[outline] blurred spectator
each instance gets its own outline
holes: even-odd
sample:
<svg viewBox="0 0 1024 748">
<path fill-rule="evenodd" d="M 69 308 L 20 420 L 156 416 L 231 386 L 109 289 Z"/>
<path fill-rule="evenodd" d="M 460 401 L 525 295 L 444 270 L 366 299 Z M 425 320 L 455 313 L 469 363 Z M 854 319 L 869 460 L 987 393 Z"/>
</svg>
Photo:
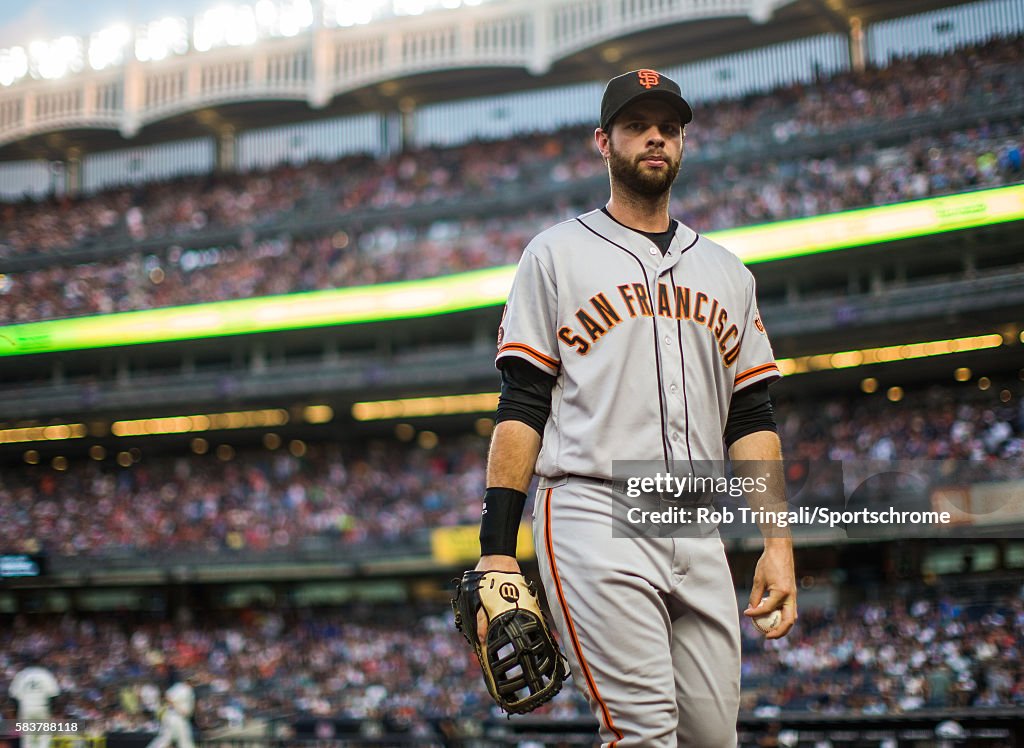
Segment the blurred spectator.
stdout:
<svg viewBox="0 0 1024 748">
<path fill-rule="evenodd" d="M 21 721 L 47 722 L 52 718 L 51 701 L 60 694 L 60 688 L 54 675 L 44 667 L 31 665 L 19 671 L 14 675 L 8 690 L 9 695 L 18 702 L 17 719 Z M 25 735 L 22 740 L 26 748 L 47 748 L 50 744 L 50 735 L 39 733 Z"/>
<path fill-rule="evenodd" d="M 194 710 L 194 693 L 192 687 L 185 683 L 176 683 L 167 690 L 165 697 L 167 704 L 164 709 L 159 732 L 155 738 L 148 744 L 147 748 L 167 748 L 173 744 L 177 748 L 194 748 L 195 744 L 193 739 L 190 721 Z"/>
</svg>

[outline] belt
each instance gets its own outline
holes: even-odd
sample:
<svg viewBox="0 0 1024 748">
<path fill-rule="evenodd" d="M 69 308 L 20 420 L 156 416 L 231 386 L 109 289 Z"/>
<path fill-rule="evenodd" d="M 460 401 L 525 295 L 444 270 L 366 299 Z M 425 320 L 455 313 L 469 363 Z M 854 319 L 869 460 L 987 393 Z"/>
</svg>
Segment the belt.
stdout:
<svg viewBox="0 0 1024 748">
<path fill-rule="evenodd" d="M 541 479 L 552 484 L 558 484 L 563 478 L 568 480 L 579 481 L 605 486 L 610 488 L 615 492 L 625 494 L 627 490 L 627 482 L 624 480 L 614 480 L 601 478 L 579 474 L 566 474 L 560 478 L 557 477 L 553 478 Z"/>
</svg>

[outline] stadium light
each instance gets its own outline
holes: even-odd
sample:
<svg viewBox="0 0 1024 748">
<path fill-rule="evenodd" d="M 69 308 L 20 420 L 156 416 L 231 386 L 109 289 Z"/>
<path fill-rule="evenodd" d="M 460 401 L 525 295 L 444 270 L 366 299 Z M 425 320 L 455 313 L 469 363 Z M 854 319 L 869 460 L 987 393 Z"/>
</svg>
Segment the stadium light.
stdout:
<svg viewBox="0 0 1024 748">
<path fill-rule="evenodd" d="M 482 0 L 394 0 L 391 4 L 391 14 L 398 16 L 414 16 L 421 15 L 425 12 L 441 9 L 451 10 L 466 6 L 473 6 L 480 5 Z"/>
<path fill-rule="evenodd" d="M 252 44 L 264 37 L 293 37 L 314 26 L 314 3 L 310 0 L 259 0 L 253 4 L 223 4 L 209 10 L 193 19 L 191 40 L 188 20 L 182 17 L 168 17 L 138 26 L 132 44 L 132 30 L 121 23 L 91 34 L 87 40 L 69 35 L 50 41 L 36 41 L 25 47 L 17 46 L 0 50 L 0 86 L 9 86 L 28 75 L 50 80 L 83 70 L 86 64 L 98 71 L 124 63 L 125 49 L 131 49 L 139 62 L 157 61 L 186 53 L 190 47 L 201 52 L 222 46 L 239 46 Z M 322 0 L 322 22 L 329 26 L 354 26 L 396 16 L 419 16 L 429 11 L 481 5 L 489 0 Z"/>
<path fill-rule="evenodd" d="M 22 443 L 44 441 L 60 441 L 70 439 L 84 438 L 88 433 L 86 425 L 81 423 L 45 426 L 34 426 L 5 429 L 0 429 L 0 444 Z"/>
<path fill-rule="evenodd" d="M 235 9 L 230 6 L 219 6 L 206 11 L 195 19 L 192 42 L 193 48 L 200 52 L 207 51 L 215 47 L 222 46 L 226 43 L 225 39 L 228 29 L 232 25 Z"/>
<path fill-rule="evenodd" d="M 186 19 L 178 17 L 166 17 L 160 20 L 145 25 L 139 28 L 135 44 L 135 54 L 137 59 L 142 62 L 163 60 L 171 54 L 181 55 L 188 50 L 188 24 Z"/>
<path fill-rule="evenodd" d="M 304 408 L 303 412 L 303 416 L 307 423 L 314 424 L 322 424 L 329 423 L 334 417 L 334 410 L 328 405 L 312 405 Z"/>
<path fill-rule="evenodd" d="M 273 427 L 287 424 L 291 418 L 285 409 L 267 409 L 266 410 L 240 411 L 116 421 L 111 426 L 111 433 L 118 437 L 132 437 L 200 432 L 211 430 L 226 430 Z"/>
<path fill-rule="evenodd" d="M 363 402 L 355 403 L 352 408 L 352 415 L 358 421 L 381 420 L 400 418 L 428 417 L 493 411 L 497 407 L 499 392 L 465 394 Z"/>
<path fill-rule="evenodd" d="M 352 0 L 337 0 L 324 6 L 324 25 L 334 25 L 344 27 L 369 24 L 374 19 L 383 3 L 379 2 L 359 2 Z"/>
<path fill-rule="evenodd" d="M 427 8 L 427 4 L 426 0 L 394 0 L 393 7 L 395 15 L 402 15 L 415 16 L 422 15 Z"/>
<path fill-rule="evenodd" d="M 379 19 L 401 15 L 417 15 L 428 7 L 428 2 L 424 0 L 328 0 L 324 7 L 324 21 L 326 25 L 346 26 L 362 25 L 367 24 Z M 403 8 L 407 6 L 415 10 L 415 6 L 420 6 L 419 13 L 410 13 Z"/>
<path fill-rule="evenodd" d="M 259 37 L 257 20 L 253 8 L 249 6 L 242 6 L 236 9 L 234 20 L 227 28 L 225 39 L 228 45 L 235 46 L 254 44 Z"/>
<path fill-rule="evenodd" d="M 918 342 L 881 347 L 821 354 L 777 360 L 780 371 L 784 376 L 820 371 L 851 368 L 867 365 L 893 362 L 997 348 L 1005 343 L 1003 336 L 997 333 L 983 335 L 933 341 Z"/>
<path fill-rule="evenodd" d="M 16 46 L 8 49 L 0 50 L 0 85 L 9 86 L 27 75 L 29 68 L 27 51 L 22 47 Z"/>
<path fill-rule="evenodd" d="M 29 69 L 38 77 L 49 80 L 57 79 L 71 72 L 79 72 L 83 66 L 82 39 L 70 36 L 64 36 L 50 42 L 38 41 L 32 42 L 29 46 Z"/>
<path fill-rule="evenodd" d="M 88 49 L 88 61 L 93 70 L 102 70 L 108 67 L 121 64 L 124 59 L 124 53 L 130 41 L 131 33 L 127 26 L 121 25 L 116 25 L 92 34 L 90 38 Z"/>
<path fill-rule="evenodd" d="M 252 44 L 262 37 L 275 36 L 293 37 L 313 25 L 313 8 L 310 0 L 283 0 L 276 3 L 271 0 L 260 0 L 254 5 L 221 5 L 207 11 L 195 19 L 193 38 L 193 48 L 200 52 L 223 46 L 236 46 Z"/>
<path fill-rule="evenodd" d="M 272 34 L 277 27 L 278 19 L 278 8 L 272 0 L 260 0 L 256 4 L 253 9 L 257 27 L 262 35 L 267 35 Z"/>
<path fill-rule="evenodd" d="M 261 37 L 283 36 L 288 37 L 295 36 L 313 25 L 313 8 L 310 0 L 282 0 L 276 3 L 271 0 L 261 0 L 254 5 L 222 5 L 208 11 L 195 19 L 193 45 L 198 52 L 222 46 L 237 46 L 255 43 Z"/>
<path fill-rule="evenodd" d="M 313 21 L 313 8 L 309 0 L 287 0 L 281 3 L 278 13 L 277 34 L 288 37 L 293 36 L 312 26 Z"/>
</svg>

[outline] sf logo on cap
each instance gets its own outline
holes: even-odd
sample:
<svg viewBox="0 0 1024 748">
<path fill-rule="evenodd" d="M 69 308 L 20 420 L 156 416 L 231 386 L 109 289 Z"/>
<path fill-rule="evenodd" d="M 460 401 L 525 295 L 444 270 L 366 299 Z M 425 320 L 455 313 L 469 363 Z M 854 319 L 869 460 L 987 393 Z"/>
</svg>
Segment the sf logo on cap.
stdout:
<svg viewBox="0 0 1024 748">
<path fill-rule="evenodd" d="M 637 71 L 638 78 L 641 85 L 648 89 L 649 89 L 660 84 L 660 74 L 654 70 L 646 69 Z"/>
</svg>

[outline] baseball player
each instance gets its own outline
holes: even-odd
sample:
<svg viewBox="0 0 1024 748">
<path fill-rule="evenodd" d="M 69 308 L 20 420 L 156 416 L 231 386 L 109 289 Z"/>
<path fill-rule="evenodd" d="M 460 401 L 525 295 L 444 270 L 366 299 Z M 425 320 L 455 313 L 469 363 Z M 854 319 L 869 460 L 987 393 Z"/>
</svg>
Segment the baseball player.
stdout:
<svg viewBox="0 0 1024 748">
<path fill-rule="evenodd" d="M 52 717 L 50 701 L 60 694 L 60 688 L 54 675 L 44 667 L 32 665 L 21 670 L 14 676 L 9 687 L 9 695 L 18 702 L 17 721 L 48 722 Z M 40 732 L 22 734 L 23 744 L 29 748 L 46 748 L 50 743 L 51 735 Z"/>
<path fill-rule="evenodd" d="M 541 476 L 533 517 L 540 575 L 575 683 L 590 701 L 605 746 L 728 748 L 735 745 L 740 673 L 739 615 L 724 547 L 714 527 L 706 537 L 613 537 L 610 515 L 624 488 L 613 471 L 614 460 L 644 460 L 671 467 L 710 461 L 782 459 L 767 385 L 780 376 L 757 309 L 753 277 L 736 256 L 668 215 L 670 190 L 682 162 L 685 126 L 693 116 L 676 83 L 653 70 L 637 70 L 611 79 L 604 92 L 595 143 L 610 172 L 610 198 L 605 206 L 559 224 L 537 235 L 524 250 L 499 330 L 497 361 L 503 383 L 488 463 L 477 570 L 518 572 L 515 537 L 533 473 Z M 765 548 L 756 568 L 747 616 L 760 616 L 780 608 L 783 618 L 768 638 L 785 636 L 797 617 L 792 541 L 783 529 L 762 525 Z M 770 501 L 784 502 L 784 486 L 776 477 L 768 481 Z"/>
<path fill-rule="evenodd" d="M 165 698 L 167 705 L 162 715 L 160 730 L 156 737 L 148 744 L 147 748 L 166 748 L 173 744 L 180 748 L 195 748 L 190 721 L 195 705 L 194 690 L 186 683 L 176 683 L 166 690 Z"/>
</svg>

